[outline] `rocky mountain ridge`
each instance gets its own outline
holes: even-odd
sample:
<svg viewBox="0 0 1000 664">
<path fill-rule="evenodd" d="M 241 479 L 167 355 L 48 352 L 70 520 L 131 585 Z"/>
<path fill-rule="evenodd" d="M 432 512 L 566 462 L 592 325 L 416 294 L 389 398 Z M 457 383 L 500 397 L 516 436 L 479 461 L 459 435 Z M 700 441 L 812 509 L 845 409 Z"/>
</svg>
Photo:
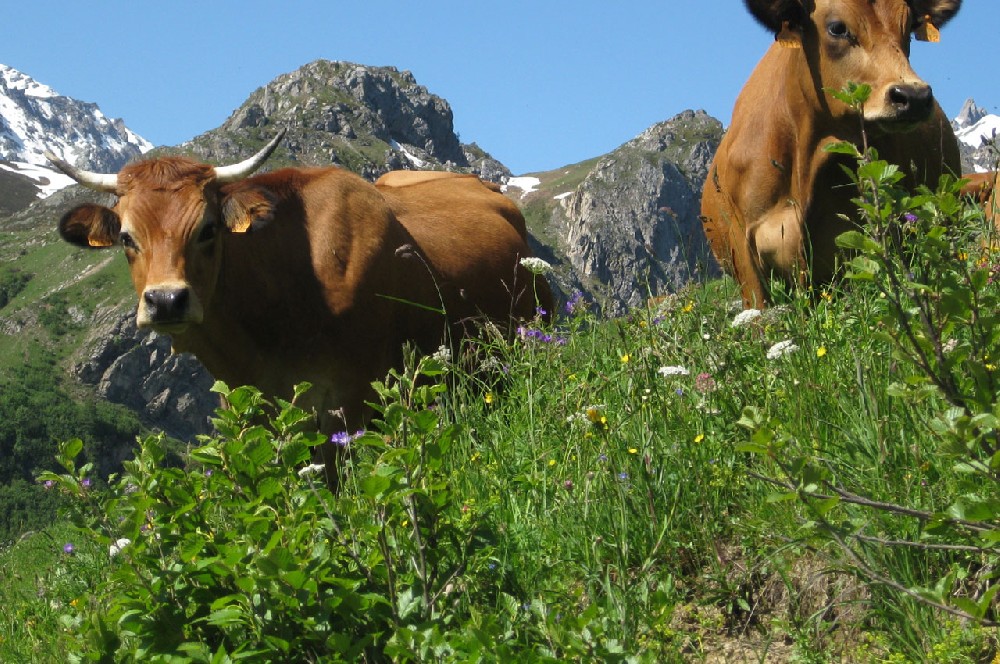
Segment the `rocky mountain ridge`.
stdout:
<svg viewBox="0 0 1000 664">
<path fill-rule="evenodd" d="M 128 128 L 121 119 L 111 119 L 103 114 L 97 104 L 85 102 L 61 95 L 49 87 L 6 65 L 0 65 L 0 171 L 7 180 L 28 180 L 42 197 L 72 183 L 69 178 L 50 168 L 44 153 L 47 149 L 71 163 L 96 170 L 114 172 L 131 160 L 152 149 L 152 144 Z"/>
<path fill-rule="evenodd" d="M 288 132 L 274 159 L 279 163 L 315 165 L 333 164 L 343 166 L 372 181 L 389 170 L 445 170 L 474 173 L 497 183 L 510 176 L 510 171 L 475 144 L 463 145 L 454 130 L 453 114 L 449 103 L 417 83 L 412 73 L 391 67 L 374 67 L 352 63 L 318 60 L 277 78 L 255 91 L 219 128 L 205 133 L 182 146 L 203 160 L 219 162 L 243 158 L 247 151 L 247 137 L 260 138 L 283 126 Z"/>
<path fill-rule="evenodd" d="M 976 104 L 973 98 L 968 98 L 957 116 L 953 119 L 952 124 L 958 138 L 964 173 L 996 170 L 1000 153 L 997 148 L 996 135 L 1000 127 L 1000 116 L 991 113 Z"/>
</svg>

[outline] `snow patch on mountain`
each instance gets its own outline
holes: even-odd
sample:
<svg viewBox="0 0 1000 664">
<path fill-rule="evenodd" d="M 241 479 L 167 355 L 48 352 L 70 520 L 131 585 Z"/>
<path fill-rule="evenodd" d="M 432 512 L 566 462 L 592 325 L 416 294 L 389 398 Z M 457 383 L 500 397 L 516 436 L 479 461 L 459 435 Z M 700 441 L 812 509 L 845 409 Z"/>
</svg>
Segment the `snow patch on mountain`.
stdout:
<svg viewBox="0 0 1000 664">
<path fill-rule="evenodd" d="M 125 126 L 122 120 L 107 118 L 95 104 L 76 100 L 59 94 L 50 87 L 11 67 L 0 64 L 0 159 L 9 163 L 6 169 L 22 173 L 39 182 L 40 195 L 44 197 L 73 182 L 51 168 L 43 152 L 47 150 L 76 166 L 104 172 L 115 172 L 131 160 L 153 148 L 152 144 Z"/>
<path fill-rule="evenodd" d="M 984 172 L 997 169 L 998 154 L 994 140 L 1000 129 L 1000 116 L 990 113 L 978 105 L 971 98 L 966 101 L 958 115 L 952 120 L 952 125 L 959 142 L 960 151 L 962 156 L 963 172 Z"/>
</svg>

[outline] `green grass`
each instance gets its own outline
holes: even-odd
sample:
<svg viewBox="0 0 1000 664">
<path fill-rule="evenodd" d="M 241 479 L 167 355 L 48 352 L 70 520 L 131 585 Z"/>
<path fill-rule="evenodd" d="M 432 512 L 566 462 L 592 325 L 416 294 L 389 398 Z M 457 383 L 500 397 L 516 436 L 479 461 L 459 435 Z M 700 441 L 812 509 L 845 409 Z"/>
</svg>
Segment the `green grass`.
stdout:
<svg viewBox="0 0 1000 664">
<path fill-rule="evenodd" d="M 981 437 L 1000 427 L 977 404 L 971 429 L 937 391 L 919 388 L 926 380 L 890 341 L 896 324 L 873 276 L 819 293 L 793 293 L 746 325 L 733 325 L 741 300 L 731 280 L 695 285 L 617 320 L 600 320 L 580 310 L 548 327 L 526 327 L 515 341 L 493 340 L 457 364 L 436 383 L 403 380 L 382 389 L 384 421 L 349 448 L 337 497 L 316 490 L 294 465 L 305 458 L 296 414 L 286 407 L 269 435 L 245 391 L 228 397 L 234 409 L 220 416 L 221 439 L 193 452 L 187 468 L 163 468 L 161 442 L 147 438 L 123 479 L 83 490 L 78 480 L 92 469 L 54 477 L 83 531 L 57 524 L 0 551 L 0 661 L 49 661 L 86 647 L 102 655 L 124 633 L 125 649 L 191 646 L 190 656 L 303 642 L 316 652 L 345 653 L 365 638 L 369 653 L 400 660 L 486 660 L 561 661 L 978 662 L 998 657 L 998 630 L 958 620 L 905 593 L 968 607 L 990 592 L 997 554 L 988 541 L 974 554 L 932 546 L 977 541 L 947 520 L 957 515 L 996 533 L 995 465 L 978 468 Z M 958 386 L 994 410 L 998 398 L 992 385 L 994 335 L 973 348 L 967 337 L 976 329 L 961 301 L 996 303 L 994 252 L 974 234 L 937 227 L 937 210 L 955 202 L 943 196 L 936 207 L 911 206 L 929 226 L 906 258 L 916 294 L 944 291 L 940 336 L 923 347 L 955 341 L 936 369 L 958 375 Z M 106 269 L 69 287 L 63 300 L 99 302 L 103 293 L 125 286 L 119 273 Z M 925 521 L 825 496 L 834 489 L 938 515 Z M 50 402 L 17 411 L 30 425 L 32 408 L 71 435 Z M 126 535 L 134 543 L 113 562 L 104 554 L 108 543 Z M 35 270 L 55 255 L 29 253 L 20 269 Z M 975 310 L 979 325 L 991 333 L 991 311 Z M 17 298 L 47 291 L 33 279 Z M 774 352 L 779 341 L 795 344 L 785 355 Z M 871 269 L 871 258 L 851 264 L 859 271 Z"/>
<path fill-rule="evenodd" d="M 870 337 L 877 299 L 863 291 L 838 294 L 813 305 L 799 298 L 742 328 L 730 327 L 738 295 L 730 282 L 718 282 L 666 299 L 657 310 L 637 310 L 627 318 L 600 323 L 583 316 L 562 321 L 550 342 L 536 340 L 496 349 L 505 368 L 496 382 L 484 386 L 458 372 L 442 405 L 445 418 L 463 426 L 446 460 L 450 504 L 461 518 L 479 521 L 490 532 L 480 552 L 489 563 L 476 581 L 487 586 L 461 600 L 477 615 L 503 615 L 512 652 L 626 653 L 647 661 L 689 661 L 736 652 L 749 661 L 905 661 L 916 653 L 945 648 L 959 661 L 973 661 L 996 644 L 996 634 L 976 630 L 977 641 L 956 635 L 956 626 L 930 610 L 835 573 L 821 548 L 800 530 L 804 519 L 796 505 L 750 473 L 775 474 L 767 462 L 736 450 L 750 435 L 738 422 L 746 406 L 761 409 L 837 469 L 844 484 L 871 497 L 941 507 L 955 488 L 939 467 L 932 483 L 920 470 L 936 450 L 922 413 L 887 395 L 896 368 L 885 344 Z M 59 651 L 62 623 L 74 620 L 66 605 L 104 572 L 92 557 L 60 555 L 65 530 L 19 543 L 0 557 L 4 571 L 21 570 L 0 583 L 0 607 L 18 621 L 6 625 L 0 660 Z M 884 552 L 914 585 L 929 584 L 946 571 L 950 559 L 921 551 Z M 57 601 L 31 593 L 31 585 L 57 567 L 67 581 Z M 886 518 L 880 527 L 887 536 L 913 536 L 912 524 Z M 799 350 L 775 361 L 765 357 L 770 346 L 791 338 Z M 365 490 L 348 477 L 341 501 Z M 683 366 L 687 374 L 663 376 L 660 367 Z"/>
</svg>

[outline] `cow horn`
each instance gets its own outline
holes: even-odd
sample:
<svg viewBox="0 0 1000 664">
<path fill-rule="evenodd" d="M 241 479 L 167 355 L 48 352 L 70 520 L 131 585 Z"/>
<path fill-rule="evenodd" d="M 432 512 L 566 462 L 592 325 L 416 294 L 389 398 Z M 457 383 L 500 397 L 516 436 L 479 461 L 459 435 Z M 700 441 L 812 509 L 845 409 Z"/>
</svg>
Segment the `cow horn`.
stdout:
<svg viewBox="0 0 1000 664">
<path fill-rule="evenodd" d="M 214 168 L 217 183 L 225 184 L 238 181 L 250 175 L 259 168 L 275 149 L 285 134 L 286 129 L 282 128 L 275 137 L 259 152 L 245 161 L 231 165 Z"/>
<path fill-rule="evenodd" d="M 80 169 L 59 158 L 49 150 L 45 150 L 44 155 L 54 166 L 80 184 L 92 189 L 104 192 L 115 193 L 117 189 L 118 178 L 117 174 L 103 174 Z"/>
</svg>

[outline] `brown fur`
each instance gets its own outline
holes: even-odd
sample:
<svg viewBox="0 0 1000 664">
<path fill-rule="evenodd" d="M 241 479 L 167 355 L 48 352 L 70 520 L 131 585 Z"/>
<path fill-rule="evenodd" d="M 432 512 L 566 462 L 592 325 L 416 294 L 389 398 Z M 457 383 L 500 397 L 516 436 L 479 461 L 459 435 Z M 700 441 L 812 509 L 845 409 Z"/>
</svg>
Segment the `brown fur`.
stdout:
<svg viewBox="0 0 1000 664">
<path fill-rule="evenodd" d="M 339 168 L 278 170 L 218 188 L 201 164 L 180 159 L 159 159 L 121 172 L 120 199 L 113 210 L 88 206 L 69 211 L 60 224 L 68 241 L 88 246 L 87 228 L 107 236 L 107 223 L 91 224 L 92 219 L 120 218 L 122 232 L 129 235 L 126 251 L 139 301 L 138 323 L 170 334 L 176 350 L 193 352 L 214 376 L 232 385 L 253 384 L 268 394 L 290 397 L 295 383 L 312 382 L 305 406 L 315 407 L 325 432 L 362 426 L 369 415 L 363 403 L 374 396 L 370 384 L 401 364 L 403 343 L 411 342 L 426 353 L 473 332 L 472 320 L 490 319 L 503 326 L 534 316 L 536 303 L 551 311 L 551 294 L 544 280 L 535 281 L 518 260 L 530 255 L 523 217 L 508 199 L 490 190 L 474 177 L 432 178 L 403 187 L 374 186 Z M 187 290 L 184 311 L 164 320 L 146 303 L 150 292 Z"/>
<path fill-rule="evenodd" d="M 994 172 L 964 174 L 962 178 L 969 181 L 962 189 L 961 193 L 974 199 L 982 208 L 987 220 L 991 221 L 996 229 L 1000 232 L 1000 201 L 997 194 L 997 182 L 998 172 Z"/>
<path fill-rule="evenodd" d="M 959 172 L 958 145 L 946 116 L 929 94 L 929 87 L 913 72 L 908 60 L 910 34 L 926 16 L 939 28 L 958 11 L 960 0 L 747 0 L 746 5 L 758 20 L 780 34 L 756 68 L 736 101 L 732 123 L 716 154 L 703 190 L 702 213 L 705 230 L 715 256 L 740 284 L 745 306 L 763 306 L 771 300 L 768 284 L 772 276 L 791 284 L 804 284 L 809 273 L 818 283 L 832 278 L 836 264 L 835 237 L 854 226 L 839 215 L 857 216 L 851 200 L 856 194 L 840 165 L 853 166 L 852 160 L 823 151 L 825 144 L 847 140 L 861 146 L 860 118 L 826 91 L 842 89 L 849 81 L 872 85 L 871 97 L 863 110 L 866 135 L 881 157 L 909 171 L 908 184 L 935 184 L 941 172 Z M 914 98 L 929 101 L 902 108 L 895 102 L 901 85 Z M 847 28 L 850 36 L 835 38 L 829 31 Z"/>
</svg>

